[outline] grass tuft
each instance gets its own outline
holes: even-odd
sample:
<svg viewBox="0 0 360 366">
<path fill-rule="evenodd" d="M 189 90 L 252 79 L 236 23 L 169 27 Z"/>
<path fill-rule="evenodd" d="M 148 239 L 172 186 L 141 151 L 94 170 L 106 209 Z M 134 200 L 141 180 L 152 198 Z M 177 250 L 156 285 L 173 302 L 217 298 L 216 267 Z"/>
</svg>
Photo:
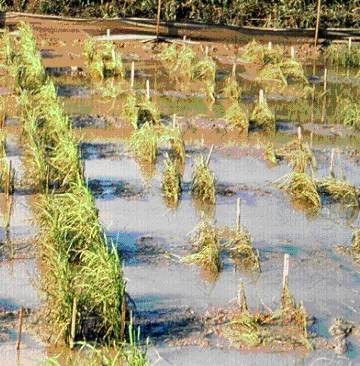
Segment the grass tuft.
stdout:
<svg viewBox="0 0 360 366">
<path fill-rule="evenodd" d="M 129 147 L 136 159 L 143 162 L 148 162 L 152 164 L 156 162 L 157 157 L 158 135 L 154 128 L 147 123 L 145 123 L 142 127 L 134 131 L 133 132 L 130 138 Z"/>
<path fill-rule="evenodd" d="M 181 176 L 179 173 L 175 163 L 168 157 L 167 157 L 164 163 L 165 165 L 163 172 L 162 183 L 162 188 L 164 197 L 166 202 L 169 207 L 176 207 L 179 201 L 180 196 L 181 192 Z"/>
<path fill-rule="evenodd" d="M 275 129 L 275 117 L 273 113 L 270 109 L 268 105 L 265 97 L 264 96 L 262 100 L 259 99 L 256 104 L 253 111 L 252 112 L 250 118 L 250 122 L 254 124 L 257 127 L 262 129 L 266 131 L 274 131 Z"/>
<path fill-rule="evenodd" d="M 249 121 L 246 113 L 237 101 L 235 101 L 226 111 L 226 119 L 228 123 L 230 126 L 235 128 L 241 132 L 246 131 L 247 133 L 249 125 Z"/>
</svg>

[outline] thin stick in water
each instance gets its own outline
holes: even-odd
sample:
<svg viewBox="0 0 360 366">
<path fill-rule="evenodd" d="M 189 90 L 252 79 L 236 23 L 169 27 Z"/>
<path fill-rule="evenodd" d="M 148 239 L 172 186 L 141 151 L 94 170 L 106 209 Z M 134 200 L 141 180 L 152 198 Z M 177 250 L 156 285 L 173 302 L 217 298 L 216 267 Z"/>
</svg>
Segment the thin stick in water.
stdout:
<svg viewBox="0 0 360 366">
<path fill-rule="evenodd" d="M 132 90 L 134 87 L 134 79 L 135 69 L 135 65 L 133 61 L 131 64 L 131 77 L 130 84 Z"/>
<path fill-rule="evenodd" d="M 18 328 L 17 338 L 16 345 L 16 350 L 18 351 L 20 349 L 22 333 L 23 321 L 23 316 L 24 310 L 22 306 L 21 307 L 19 311 Z"/>
<path fill-rule="evenodd" d="M 208 156 L 206 160 L 206 164 L 208 167 L 211 157 L 214 147 L 214 145 L 212 145 L 209 152 Z"/>
<path fill-rule="evenodd" d="M 241 224 L 241 199 L 239 198 L 237 198 L 236 207 L 236 228 L 237 232 L 240 232 Z"/>
<path fill-rule="evenodd" d="M 71 327 L 70 342 L 70 349 L 73 349 L 74 347 L 76 332 L 76 321 L 77 305 L 77 301 L 75 296 L 73 300 L 72 315 Z"/>
<path fill-rule="evenodd" d="M 287 254 L 284 254 L 284 260 L 283 277 L 283 288 L 285 285 L 287 277 L 288 279 L 289 271 L 289 254 L 285 253 Z"/>
</svg>

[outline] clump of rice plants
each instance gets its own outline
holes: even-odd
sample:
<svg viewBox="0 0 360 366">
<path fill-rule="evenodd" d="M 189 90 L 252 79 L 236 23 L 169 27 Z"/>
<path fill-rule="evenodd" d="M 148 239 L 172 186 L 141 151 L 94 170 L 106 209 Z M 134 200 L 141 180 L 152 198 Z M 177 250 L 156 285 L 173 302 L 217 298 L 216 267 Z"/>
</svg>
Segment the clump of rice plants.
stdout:
<svg viewBox="0 0 360 366">
<path fill-rule="evenodd" d="M 130 138 L 129 146 L 136 159 L 143 162 L 155 163 L 157 157 L 158 135 L 154 128 L 150 124 L 146 122 L 142 127 L 134 131 L 133 132 Z"/>
<path fill-rule="evenodd" d="M 225 249 L 229 252 L 235 263 L 241 265 L 244 269 L 248 270 L 252 270 L 259 271 L 260 267 L 259 257 L 253 247 L 250 233 L 241 226 L 240 229 L 236 229 L 230 230 L 225 243 Z"/>
<path fill-rule="evenodd" d="M 360 229 L 356 229 L 353 233 L 352 240 L 352 247 L 351 247 L 353 254 L 356 259 L 360 261 Z"/>
<path fill-rule="evenodd" d="M 261 82 L 265 81 L 268 82 L 275 82 L 281 85 L 287 86 L 286 85 L 288 84 L 285 76 L 279 64 L 275 64 L 275 65 L 268 63 L 261 69 L 255 80 Z"/>
<path fill-rule="evenodd" d="M 178 172 L 182 172 L 185 164 L 185 146 L 182 134 L 180 127 L 163 127 L 161 131 L 161 135 L 160 139 L 162 142 L 169 143 L 169 156 L 175 163 L 178 168 Z"/>
<path fill-rule="evenodd" d="M 287 192 L 295 202 L 299 202 L 315 212 L 319 210 L 321 206 L 321 202 L 320 197 L 317 190 L 316 184 L 312 178 L 308 174 L 294 171 L 284 177 L 279 185 L 279 188 Z"/>
<path fill-rule="evenodd" d="M 311 348 L 308 338 L 307 327 L 307 315 L 305 310 L 302 305 L 297 305 L 294 300 L 289 291 L 286 283 L 282 292 L 280 308 L 274 311 L 250 312 L 247 305 L 245 291 L 241 286 L 238 308 L 228 313 L 225 323 L 221 328 L 221 334 L 230 341 L 232 345 L 239 347 L 246 347 L 251 348 L 260 346 L 285 347 L 289 345 L 298 346 L 303 346 L 307 348 Z"/>
<path fill-rule="evenodd" d="M 201 80 L 215 81 L 216 69 L 216 63 L 211 57 L 207 56 L 205 57 L 200 59 L 194 66 L 194 71 L 193 71 L 195 80 L 196 79 Z"/>
<path fill-rule="evenodd" d="M 124 69 L 122 61 L 120 54 L 116 52 L 115 48 L 112 42 L 106 42 L 101 44 L 95 42 L 91 39 L 87 39 L 84 44 L 83 54 L 84 54 L 87 71 L 89 75 L 92 79 L 104 79 L 110 77 L 124 77 Z"/>
<path fill-rule="evenodd" d="M 275 165 L 276 164 L 278 163 L 278 157 L 277 157 L 275 149 L 272 143 L 267 143 L 264 150 L 264 159 L 269 162 Z"/>
<path fill-rule="evenodd" d="M 3 60 L 5 65 L 10 66 L 12 65 L 15 55 L 14 49 L 13 47 L 13 43 L 11 39 L 10 34 L 8 30 L 4 30 L 4 31 L 0 40 L 0 50 L 1 60 Z"/>
<path fill-rule="evenodd" d="M 354 129 L 358 131 L 360 130 L 360 103 L 351 100 L 347 98 L 338 99 L 337 104 L 336 117 L 338 121 L 342 123 L 346 126 L 352 127 Z"/>
<path fill-rule="evenodd" d="M 249 125 L 249 121 L 246 113 L 237 101 L 235 101 L 226 111 L 226 119 L 227 121 L 230 126 L 235 128 L 241 132 L 246 131 L 247 133 Z"/>
<path fill-rule="evenodd" d="M 228 98 L 233 101 L 238 101 L 241 96 L 241 89 L 234 75 L 230 75 L 225 81 L 224 83 L 223 94 L 225 98 Z"/>
<path fill-rule="evenodd" d="M 127 121 L 132 125 L 134 129 L 140 128 L 147 123 L 151 125 L 160 125 L 160 114 L 157 108 L 151 101 L 146 98 L 141 102 L 138 102 L 135 93 L 130 93 L 127 98 L 123 110 L 123 114 Z"/>
<path fill-rule="evenodd" d="M 325 50 L 325 57 L 330 64 L 351 67 L 360 67 L 360 47 L 357 45 L 352 45 L 352 47 L 345 45 L 332 44 Z"/>
<path fill-rule="evenodd" d="M 330 176 L 322 180 L 317 183 L 318 191 L 323 194 L 329 197 L 336 202 L 341 202 L 348 206 L 355 207 L 359 206 L 359 194 L 356 188 L 345 180 L 341 179 L 340 180 Z"/>
<path fill-rule="evenodd" d="M 289 59 L 284 60 L 279 63 L 279 66 L 283 74 L 287 80 L 291 79 L 292 80 L 296 80 L 308 84 L 308 81 L 301 63 L 297 61 L 293 58 L 289 58 Z"/>
<path fill-rule="evenodd" d="M 267 45 L 263 45 L 253 40 L 247 44 L 242 48 L 241 61 L 248 63 L 258 63 L 262 65 L 269 63 L 276 63 L 282 59 L 284 51 L 280 46 L 270 47 Z"/>
<path fill-rule="evenodd" d="M 162 189 L 165 201 L 170 207 L 176 207 L 179 201 L 180 196 L 181 192 L 181 176 L 178 171 L 176 164 L 167 156 L 164 163 L 164 167 L 162 179 Z"/>
<path fill-rule="evenodd" d="M 250 122 L 254 124 L 255 126 L 260 128 L 266 131 L 275 131 L 275 116 L 269 107 L 266 99 L 264 95 L 260 92 L 259 98 L 250 116 Z"/>
<path fill-rule="evenodd" d="M 216 200 L 215 191 L 215 178 L 213 173 L 209 170 L 208 164 L 205 160 L 203 156 L 199 156 L 196 160 L 192 175 L 191 190 L 192 196 L 203 203 L 210 204 L 215 204 L 215 198 Z"/>
<path fill-rule="evenodd" d="M 192 244 L 195 249 L 195 252 L 186 256 L 182 258 L 182 262 L 190 264 L 195 264 L 201 266 L 203 269 L 212 273 L 217 273 L 221 271 L 222 265 L 220 256 L 221 252 L 221 249 L 217 234 L 216 228 L 207 220 L 202 220 L 190 235 L 190 240 Z"/>
</svg>

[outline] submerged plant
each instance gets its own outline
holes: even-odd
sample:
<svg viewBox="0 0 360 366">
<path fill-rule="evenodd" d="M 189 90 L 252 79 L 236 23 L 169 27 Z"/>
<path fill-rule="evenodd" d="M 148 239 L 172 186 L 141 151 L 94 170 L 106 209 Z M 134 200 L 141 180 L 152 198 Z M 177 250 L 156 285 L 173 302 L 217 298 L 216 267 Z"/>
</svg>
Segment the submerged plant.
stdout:
<svg viewBox="0 0 360 366">
<path fill-rule="evenodd" d="M 343 179 L 339 180 L 334 177 L 327 177 L 317 183 L 318 191 L 323 194 L 329 197 L 336 202 L 341 202 L 348 206 L 356 207 L 359 206 L 359 194 L 355 186 L 352 185 Z"/>
<path fill-rule="evenodd" d="M 192 196 L 201 202 L 211 204 L 215 204 L 215 179 L 213 174 L 210 170 L 206 161 L 202 155 L 196 159 L 194 168 L 192 176 L 191 189 Z"/>
<path fill-rule="evenodd" d="M 247 132 L 249 125 L 249 121 L 246 113 L 237 101 L 235 101 L 226 111 L 226 119 L 229 125 L 239 130 L 240 132 L 245 131 Z"/>
<path fill-rule="evenodd" d="M 321 202 L 320 197 L 317 190 L 316 184 L 312 178 L 308 174 L 296 172 L 292 172 L 285 176 L 282 181 L 279 185 L 279 188 L 284 190 L 291 196 L 294 201 L 299 202 L 305 205 L 311 209 L 315 211 L 319 210 L 321 206 Z"/>
<path fill-rule="evenodd" d="M 167 157 L 164 164 L 165 164 L 162 180 L 162 189 L 165 200 L 170 207 L 176 207 L 178 203 L 180 197 L 181 191 L 181 177 L 175 164 L 169 157 Z"/>
<path fill-rule="evenodd" d="M 137 130 L 133 132 L 130 138 L 130 149 L 136 158 L 142 161 L 148 162 L 152 164 L 155 163 L 157 155 L 158 135 L 154 128 L 146 122 L 142 127 Z"/>
<path fill-rule="evenodd" d="M 212 273 L 218 273 L 221 269 L 222 265 L 220 256 L 221 250 L 220 245 L 217 234 L 216 228 L 207 220 L 202 220 L 190 235 L 190 240 L 192 244 L 195 249 L 195 252 L 184 257 L 181 259 L 184 263 L 200 265 L 203 269 L 208 271 Z"/>
<path fill-rule="evenodd" d="M 252 122 L 255 126 L 260 128 L 266 131 L 274 131 L 275 129 L 275 117 L 273 113 L 270 109 L 267 103 L 265 96 L 261 95 L 260 95 L 258 100 L 251 114 L 250 118 L 250 122 Z"/>
</svg>

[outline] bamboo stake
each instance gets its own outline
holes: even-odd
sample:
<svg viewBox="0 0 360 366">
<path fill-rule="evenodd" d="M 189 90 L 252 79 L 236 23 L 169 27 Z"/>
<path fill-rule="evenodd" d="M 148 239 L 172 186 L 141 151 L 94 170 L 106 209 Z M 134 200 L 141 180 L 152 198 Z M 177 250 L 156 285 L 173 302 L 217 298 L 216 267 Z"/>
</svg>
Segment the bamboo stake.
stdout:
<svg viewBox="0 0 360 366">
<path fill-rule="evenodd" d="M 156 33 L 156 39 L 159 40 L 159 32 L 160 22 L 161 6 L 161 0 L 158 0 L 157 16 Z"/>
<path fill-rule="evenodd" d="M 302 130 L 300 125 L 297 130 L 298 138 L 299 143 L 301 143 L 302 139 Z"/>
<path fill-rule="evenodd" d="M 235 77 L 236 75 L 236 63 L 234 63 L 232 69 L 232 76 Z"/>
<path fill-rule="evenodd" d="M 149 80 L 146 80 L 146 96 L 149 101 L 150 99 L 150 84 Z"/>
<path fill-rule="evenodd" d="M 324 71 L 324 92 L 328 91 L 327 90 L 327 68 L 325 68 Z"/>
<path fill-rule="evenodd" d="M 284 260 L 283 277 L 283 287 L 285 286 L 287 278 L 288 278 L 289 272 L 289 254 L 284 254 Z"/>
<path fill-rule="evenodd" d="M 259 104 L 263 104 L 264 102 L 264 93 L 263 89 L 260 89 L 259 92 Z"/>
<path fill-rule="evenodd" d="M 73 300 L 72 315 L 71 325 L 70 344 L 70 349 L 72 349 L 74 348 L 76 332 L 76 322 L 77 304 L 77 300 L 75 296 Z"/>
<path fill-rule="evenodd" d="M 268 50 L 270 50 L 271 52 L 272 48 L 272 43 L 270 40 L 268 43 Z"/>
<path fill-rule="evenodd" d="M 211 157 L 214 147 L 214 145 L 212 145 L 209 152 L 208 156 L 206 160 L 206 164 L 208 167 Z"/>
<path fill-rule="evenodd" d="M 207 45 L 205 48 L 205 56 L 207 57 L 209 52 L 209 48 Z"/>
<path fill-rule="evenodd" d="M 352 46 L 352 37 L 349 37 L 348 44 L 348 48 L 350 53 Z"/>
<path fill-rule="evenodd" d="M 319 31 L 320 20 L 321 8 L 321 0 L 318 0 L 317 5 L 317 17 L 316 22 L 315 37 L 314 44 L 315 48 L 317 47 Z"/>
<path fill-rule="evenodd" d="M 107 35 L 107 40 L 111 39 L 110 38 L 110 29 L 107 29 L 107 33 L 106 37 Z"/>
<path fill-rule="evenodd" d="M 291 49 L 291 59 L 294 60 L 295 58 L 295 50 L 293 46 L 292 45 L 290 51 Z"/>
<path fill-rule="evenodd" d="M 241 224 L 241 220 L 240 222 L 241 216 L 241 199 L 239 198 L 237 198 L 236 207 L 236 228 L 237 232 L 240 232 Z"/>
<path fill-rule="evenodd" d="M 19 351 L 20 349 L 22 333 L 23 321 L 23 314 L 24 310 L 22 306 L 21 307 L 19 311 L 18 329 L 16 345 L 16 350 Z"/>
<path fill-rule="evenodd" d="M 335 154 L 335 150 L 334 147 L 331 151 L 331 155 L 329 171 L 330 176 L 334 177 L 335 176 L 334 171 L 334 164 Z"/>
</svg>

